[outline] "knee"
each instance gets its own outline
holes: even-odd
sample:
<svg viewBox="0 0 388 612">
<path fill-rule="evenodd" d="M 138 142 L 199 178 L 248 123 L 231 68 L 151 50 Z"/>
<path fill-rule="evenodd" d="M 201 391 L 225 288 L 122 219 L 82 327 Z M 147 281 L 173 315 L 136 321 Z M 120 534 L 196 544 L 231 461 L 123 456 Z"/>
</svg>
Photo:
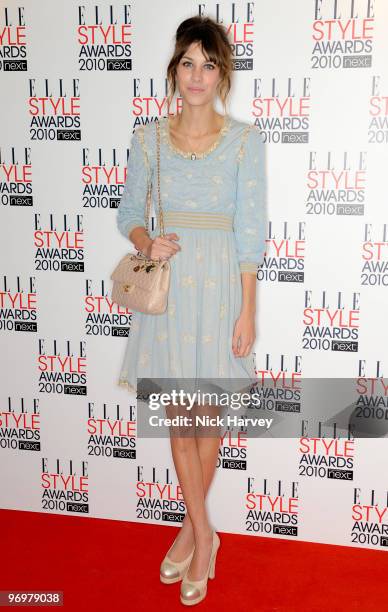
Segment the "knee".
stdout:
<svg viewBox="0 0 388 612">
<path fill-rule="evenodd" d="M 172 444 L 175 451 L 181 454 L 187 454 L 192 452 L 195 442 L 194 434 L 190 431 L 184 432 L 180 431 L 171 437 Z"/>
<path fill-rule="evenodd" d="M 200 439 L 201 438 L 203 438 L 220 439 L 222 435 L 222 429 L 221 427 L 217 425 L 213 426 L 209 425 L 210 426 L 203 426 L 197 427 L 196 433 L 196 437 Z"/>
</svg>

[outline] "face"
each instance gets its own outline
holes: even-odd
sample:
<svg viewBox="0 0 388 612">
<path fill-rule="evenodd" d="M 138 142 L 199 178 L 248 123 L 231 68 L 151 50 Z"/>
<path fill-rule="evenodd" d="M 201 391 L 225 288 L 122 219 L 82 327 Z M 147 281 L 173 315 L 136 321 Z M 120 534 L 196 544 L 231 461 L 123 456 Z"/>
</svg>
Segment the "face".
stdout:
<svg viewBox="0 0 388 612">
<path fill-rule="evenodd" d="M 177 67 L 176 74 L 177 85 L 181 96 L 185 103 L 193 105 L 202 105 L 213 101 L 217 94 L 217 87 L 221 80 L 219 67 L 206 59 L 201 50 L 200 43 L 192 43 L 185 53 L 182 57 Z"/>
</svg>

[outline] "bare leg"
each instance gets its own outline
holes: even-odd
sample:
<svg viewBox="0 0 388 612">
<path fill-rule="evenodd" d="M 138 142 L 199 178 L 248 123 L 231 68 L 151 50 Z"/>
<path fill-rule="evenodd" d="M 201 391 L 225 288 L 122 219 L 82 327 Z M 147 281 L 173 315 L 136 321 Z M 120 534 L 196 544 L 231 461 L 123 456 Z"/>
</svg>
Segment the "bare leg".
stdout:
<svg viewBox="0 0 388 612">
<path fill-rule="evenodd" d="M 197 427 L 193 426 L 192 430 L 174 429 L 170 438 L 173 458 L 177 474 L 185 501 L 187 512 L 178 535 L 169 555 L 172 560 L 179 561 L 187 557 L 195 544 L 195 552 L 190 567 L 189 577 L 194 580 L 199 579 L 204 575 L 207 569 L 210 557 L 212 538 L 212 529 L 208 520 L 205 504 L 205 499 L 214 475 L 217 460 L 220 441 L 220 430 L 213 428 L 208 431 L 205 427 Z M 166 408 L 167 416 L 172 417 L 181 414 L 193 416 L 206 414 L 213 416 L 218 413 L 214 406 L 196 406 L 190 412 L 183 408 L 171 407 Z"/>
<path fill-rule="evenodd" d="M 197 447 L 202 469 L 202 475 L 205 499 L 213 479 L 218 457 L 218 452 L 220 440 L 211 438 L 196 438 Z M 187 557 L 192 549 L 194 542 L 194 537 L 193 528 L 189 513 L 186 513 L 184 520 L 169 554 L 172 560 L 176 561 L 180 561 Z"/>
</svg>

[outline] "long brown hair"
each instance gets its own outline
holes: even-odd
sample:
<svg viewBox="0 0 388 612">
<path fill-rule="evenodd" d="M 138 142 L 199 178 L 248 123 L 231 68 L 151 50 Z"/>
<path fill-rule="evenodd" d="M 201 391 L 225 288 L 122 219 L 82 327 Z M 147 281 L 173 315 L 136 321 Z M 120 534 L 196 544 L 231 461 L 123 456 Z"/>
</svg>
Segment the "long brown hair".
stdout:
<svg viewBox="0 0 388 612">
<path fill-rule="evenodd" d="M 178 64 L 190 45 L 195 42 L 200 42 L 202 52 L 208 61 L 212 61 L 219 67 L 221 80 L 218 86 L 217 91 L 223 106 L 226 113 L 226 100 L 231 88 L 231 76 L 233 71 L 232 48 L 227 36 L 226 28 L 209 17 L 199 16 L 195 16 L 182 21 L 177 29 L 175 37 L 175 46 L 174 51 L 167 68 L 168 92 L 167 104 L 169 108 L 176 91 L 176 69 Z"/>
</svg>

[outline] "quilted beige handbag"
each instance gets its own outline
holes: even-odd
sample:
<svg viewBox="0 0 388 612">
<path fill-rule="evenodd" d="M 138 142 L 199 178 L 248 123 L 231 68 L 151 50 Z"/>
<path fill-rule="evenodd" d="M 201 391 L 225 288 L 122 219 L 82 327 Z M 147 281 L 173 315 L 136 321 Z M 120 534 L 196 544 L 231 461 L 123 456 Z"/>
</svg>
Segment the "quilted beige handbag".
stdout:
<svg viewBox="0 0 388 612">
<path fill-rule="evenodd" d="M 168 260 L 162 261 L 149 259 L 139 250 L 137 254 L 129 253 L 122 258 L 114 270 L 110 277 L 113 282 L 111 297 L 112 301 L 123 307 L 148 314 L 160 314 L 166 311 L 170 281 L 171 268 Z M 159 235 L 164 236 L 164 225 L 160 194 L 160 129 L 159 122 L 155 120 L 157 139 L 157 178 L 159 213 Z M 151 202 L 151 182 L 149 181 L 146 201 L 145 224 L 147 232 Z"/>
</svg>

